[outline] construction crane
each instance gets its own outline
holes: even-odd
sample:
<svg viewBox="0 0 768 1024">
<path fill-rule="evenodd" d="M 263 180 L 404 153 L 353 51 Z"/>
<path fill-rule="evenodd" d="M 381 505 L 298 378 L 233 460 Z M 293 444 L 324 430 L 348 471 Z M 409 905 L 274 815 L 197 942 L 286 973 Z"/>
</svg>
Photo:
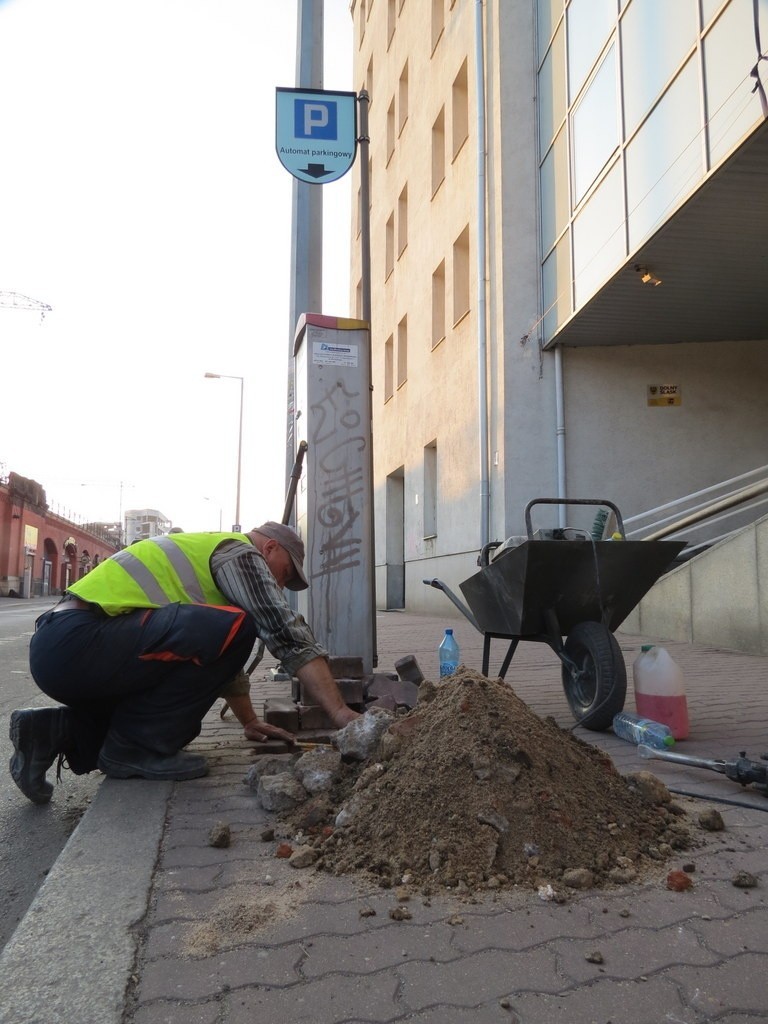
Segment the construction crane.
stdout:
<svg viewBox="0 0 768 1024">
<path fill-rule="evenodd" d="M 45 318 L 46 313 L 50 312 L 53 308 L 48 304 L 13 291 L 0 291 L 0 307 L 29 310 L 33 310 L 39 312 L 41 321 Z"/>
</svg>

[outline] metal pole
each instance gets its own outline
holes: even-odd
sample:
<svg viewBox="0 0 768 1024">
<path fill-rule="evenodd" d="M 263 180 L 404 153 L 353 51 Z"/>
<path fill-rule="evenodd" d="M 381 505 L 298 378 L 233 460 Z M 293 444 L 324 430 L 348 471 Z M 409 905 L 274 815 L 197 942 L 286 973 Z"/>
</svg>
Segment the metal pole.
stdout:
<svg viewBox="0 0 768 1024">
<path fill-rule="evenodd" d="M 371 309 L 370 227 L 369 138 L 368 129 L 369 93 L 362 89 L 358 95 L 360 132 L 358 140 L 360 152 L 361 244 L 362 319 L 368 321 L 370 330 Z"/>
<path fill-rule="evenodd" d="M 244 388 L 244 378 L 240 376 L 240 400 L 239 423 L 238 448 L 237 473 L 236 508 L 235 517 L 236 521 L 233 527 L 233 532 L 241 532 L 240 506 L 241 492 L 242 441 L 243 435 L 243 410 Z"/>
<path fill-rule="evenodd" d="M 368 116 L 370 98 L 367 90 L 361 90 L 358 96 L 360 165 L 361 241 L 361 286 L 362 318 L 368 325 L 369 359 L 369 402 L 372 403 L 373 386 L 372 381 L 371 268 L 370 221 L 369 139 Z M 378 666 L 376 612 L 375 573 L 375 525 L 374 504 L 371 500 L 368 514 L 370 518 L 370 548 L 368 554 L 370 568 L 372 660 L 373 667 Z M 373 441 L 372 406 L 371 419 L 368 425 L 369 441 L 370 479 L 373 483 Z"/>
<path fill-rule="evenodd" d="M 322 312 L 322 271 L 323 225 L 322 187 L 293 178 L 292 229 L 288 353 L 288 374 L 285 481 L 288 488 L 295 459 L 295 386 L 293 352 L 296 327 L 301 314 L 308 312 Z M 323 89 L 324 0 L 298 0 L 297 23 L 296 88 Z"/>
</svg>

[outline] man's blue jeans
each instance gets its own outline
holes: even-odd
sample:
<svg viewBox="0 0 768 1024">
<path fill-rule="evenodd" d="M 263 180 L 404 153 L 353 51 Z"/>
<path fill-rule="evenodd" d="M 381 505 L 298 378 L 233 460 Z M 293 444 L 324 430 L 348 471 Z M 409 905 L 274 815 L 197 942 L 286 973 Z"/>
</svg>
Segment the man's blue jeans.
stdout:
<svg viewBox="0 0 768 1024">
<path fill-rule="evenodd" d="M 66 608 L 40 616 L 30 646 L 30 670 L 39 688 L 50 697 L 72 709 L 74 746 L 65 752 L 71 769 L 79 774 L 95 769 L 99 751 L 109 731 L 124 742 L 164 755 L 173 755 L 199 735 L 202 719 L 226 685 L 245 664 L 256 639 L 254 619 L 240 608 L 175 603 L 158 609 L 143 609 L 110 618 L 96 609 Z"/>
</svg>

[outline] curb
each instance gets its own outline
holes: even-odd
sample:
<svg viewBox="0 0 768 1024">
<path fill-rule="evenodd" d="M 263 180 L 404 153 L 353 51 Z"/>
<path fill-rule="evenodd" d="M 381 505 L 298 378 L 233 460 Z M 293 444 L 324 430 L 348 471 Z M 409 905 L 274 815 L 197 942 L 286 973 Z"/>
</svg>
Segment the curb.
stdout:
<svg viewBox="0 0 768 1024">
<path fill-rule="evenodd" d="M 131 930 L 145 916 L 173 783 L 104 779 L 93 801 L 63 849 L 40 890 L 0 956 L 0 1024 L 118 1024 L 122 1020 L 126 991 L 136 956 L 137 938 Z"/>
</svg>

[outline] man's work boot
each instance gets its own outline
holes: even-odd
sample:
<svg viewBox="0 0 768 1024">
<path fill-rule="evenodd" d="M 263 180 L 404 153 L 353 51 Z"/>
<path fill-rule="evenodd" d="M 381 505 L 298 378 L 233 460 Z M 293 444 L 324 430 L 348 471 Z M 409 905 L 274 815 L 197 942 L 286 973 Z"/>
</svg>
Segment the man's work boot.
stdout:
<svg viewBox="0 0 768 1024">
<path fill-rule="evenodd" d="M 181 781 L 202 777 L 208 773 L 208 767 L 204 757 L 180 751 L 171 755 L 164 755 L 130 743 L 112 733 L 105 740 L 98 758 L 98 767 L 107 777 L 121 779 L 137 777 L 155 781 Z"/>
<path fill-rule="evenodd" d="M 65 752 L 66 745 L 72 742 L 71 712 L 65 707 L 15 710 L 11 715 L 9 733 L 14 749 L 9 765 L 11 774 L 16 784 L 28 799 L 37 804 L 44 804 L 50 801 L 54 788 L 46 779 L 46 773 L 58 755 Z"/>
</svg>

